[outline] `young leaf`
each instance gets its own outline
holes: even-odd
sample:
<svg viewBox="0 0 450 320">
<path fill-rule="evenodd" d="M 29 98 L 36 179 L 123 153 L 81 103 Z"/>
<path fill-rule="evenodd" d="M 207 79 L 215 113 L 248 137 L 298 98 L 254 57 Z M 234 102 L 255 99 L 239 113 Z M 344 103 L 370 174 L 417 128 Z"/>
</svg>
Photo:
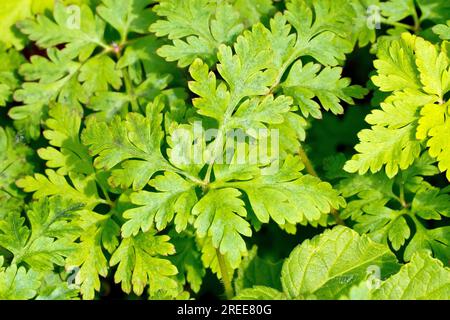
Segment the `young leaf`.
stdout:
<svg viewBox="0 0 450 320">
<path fill-rule="evenodd" d="M 399 169 L 407 169 L 421 153 L 422 148 L 419 140 L 424 141 L 429 149 L 429 154 L 438 160 L 441 172 L 447 171 L 450 167 L 450 157 L 447 151 L 447 137 L 450 127 L 448 119 L 448 105 L 443 98 L 450 89 L 450 69 L 448 56 L 445 52 L 445 47 L 441 50 L 436 46 L 421 38 L 407 33 L 403 33 L 400 40 L 384 41 L 378 51 L 378 59 L 374 63 L 379 73 L 371 79 L 382 91 L 393 92 L 381 106 L 382 110 L 375 110 L 365 120 L 372 125 L 372 129 L 364 129 L 359 134 L 360 142 L 355 148 L 358 154 L 348 161 L 344 169 L 350 172 L 358 172 L 363 175 L 366 171 L 377 172 L 386 164 L 386 174 L 390 177 L 396 176 Z"/>
</svg>

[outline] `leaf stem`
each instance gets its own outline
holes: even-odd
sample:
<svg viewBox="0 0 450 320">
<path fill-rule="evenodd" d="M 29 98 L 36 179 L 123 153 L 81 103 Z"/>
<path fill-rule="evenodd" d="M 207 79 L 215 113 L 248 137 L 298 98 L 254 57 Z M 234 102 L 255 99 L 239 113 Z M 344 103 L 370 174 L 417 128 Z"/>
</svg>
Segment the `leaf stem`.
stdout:
<svg viewBox="0 0 450 320">
<path fill-rule="evenodd" d="M 293 51 L 282 65 L 280 68 L 275 81 L 270 88 L 270 93 L 274 93 L 273 92 L 278 86 L 279 85 L 284 74 L 290 65 L 297 59 L 301 56 L 302 52 L 300 48 L 298 48 L 294 50 Z M 295 46 L 299 46 L 298 42 Z"/>
<path fill-rule="evenodd" d="M 218 151 L 222 152 L 223 150 L 225 138 L 226 133 L 225 132 L 227 124 L 239 102 L 241 98 L 236 92 L 234 88 L 232 91 L 231 97 L 229 102 L 221 125 L 219 126 L 217 135 L 214 142 L 214 146 L 212 154 L 214 158 L 210 159 L 205 177 L 203 181 L 206 186 L 210 183 L 213 166 L 218 156 Z"/>
<path fill-rule="evenodd" d="M 126 92 L 129 97 L 130 97 L 130 101 L 133 113 L 134 112 L 138 112 L 140 111 L 140 107 L 137 100 L 136 101 L 136 97 L 133 86 L 127 67 L 124 67 L 122 70 L 125 86 Z M 122 39 L 121 45 L 117 46 L 121 49 L 115 51 L 118 62 L 119 61 L 122 55 L 121 50 L 123 42 L 124 44 L 127 40 L 126 36 L 124 39 Z"/>
<path fill-rule="evenodd" d="M 415 31 L 415 27 L 412 26 L 407 24 L 393 21 L 390 21 L 386 19 L 382 19 L 381 22 L 384 24 L 396 27 L 399 27 L 404 28 L 411 31 Z"/>
<path fill-rule="evenodd" d="M 405 184 L 401 183 L 399 189 L 400 189 L 399 193 L 400 191 L 399 201 L 402 206 L 402 207 L 407 208 L 408 206 L 408 205 L 405 200 L 405 194 L 404 185 Z"/>
<path fill-rule="evenodd" d="M 301 159 L 304 164 L 307 171 L 310 175 L 317 177 L 319 177 L 312 164 L 306 153 L 302 147 L 300 146 L 298 150 L 298 153 Z"/>
<path fill-rule="evenodd" d="M 414 32 L 417 33 L 419 31 L 420 27 L 420 21 L 418 16 L 417 9 L 416 5 L 414 4 L 413 18 L 414 22 Z"/>
<path fill-rule="evenodd" d="M 102 184 L 98 183 L 97 184 L 100 188 L 103 194 L 106 199 L 107 204 L 112 208 L 115 206 L 115 202 L 110 199 L 112 198 L 110 198 L 107 190 Z M 97 177 L 96 178 L 97 180 Z"/>
<path fill-rule="evenodd" d="M 222 277 L 222 281 L 224 286 L 226 298 L 229 300 L 233 298 L 234 294 L 233 288 L 232 287 L 231 280 L 229 277 L 228 269 L 223 255 L 221 254 L 219 249 L 217 247 L 216 249 L 216 253 L 220 270 L 221 272 Z"/>
<path fill-rule="evenodd" d="M 132 107 L 132 111 L 135 112 L 139 112 L 140 110 L 139 104 L 138 104 L 132 83 L 126 66 L 122 71 L 123 73 L 126 91 L 130 98 L 130 102 Z"/>
<path fill-rule="evenodd" d="M 170 168 L 179 174 L 182 175 L 190 180 L 195 183 L 203 187 L 207 185 L 204 181 L 199 178 L 196 177 L 186 172 L 175 167 Z"/>
</svg>

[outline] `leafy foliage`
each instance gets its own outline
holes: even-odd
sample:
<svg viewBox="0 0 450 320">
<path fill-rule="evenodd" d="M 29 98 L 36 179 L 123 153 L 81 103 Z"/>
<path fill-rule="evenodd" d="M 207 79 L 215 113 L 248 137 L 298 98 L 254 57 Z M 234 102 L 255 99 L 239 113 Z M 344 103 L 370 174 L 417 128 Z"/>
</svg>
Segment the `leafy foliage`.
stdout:
<svg viewBox="0 0 450 320">
<path fill-rule="evenodd" d="M 248 299 L 449 299 L 450 220 L 450 120 L 449 1 L 307 0 L 156 0 L 93 0 L 47 1 L 19 0 L 0 7 L 0 61 L 0 295 L 0 299 L 106 299 L 112 285 L 126 296 L 153 299 L 188 299 L 218 292 L 213 276 L 223 283 L 227 298 Z M 365 83 L 373 67 L 369 51 L 376 55 L 370 82 Z M 371 90 L 372 108 L 364 105 Z M 355 156 L 350 151 L 357 140 Z"/>
<path fill-rule="evenodd" d="M 416 253 L 411 262 L 404 265 L 399 270 L 395 258 L 387 246 L 377 244 L 364 237 L 360 237 L 354 232 L 346 228 L 336 227 L 334 229 L 298 246 L 284 263 L 281 278 L 283 285 L 282 292 L 269 287 L 259 286 L 245 289 L 235 298 L 240 299 L 268 300 L 273 299 L 397 299 L 447 299 L 450 284 L 449 269 L 442 266 L 441 262 L 431 257 L 425 252 Z M 375 266 L 379 271 L 378 286 L 372 283 L 371 272 L 370 268 Z"/>
<path fill-rule="evenodd" d="M 372 125 L 371 129 L 365 129 L 359 133 L 360 143 L 354 148 L 359 152 L 346 165 L 346 170 L 350 172 L 358 172 L 362 174 L 368 171 L 377 172 L 385 165 L 386 174 L 390 177 L 396 176 L 399 169 L 403 170 L 409 167 L 421 152 L 421 141 L 427 147 L 430 155 L 438 160 L 440 171 L 446 171 L 450 168 L 448 164 L 450 160 L 446 145 L 448 130 L 447 112 L 448 104 L 443 98 L 450 89 L 449 85 L 450 73 L 448 56 L 445 50 L 441 51 L 437 46 L 419 37 L 404 32 L 400 41 L 383 42 L 378 51 L 378 58 L 374 63 L 379 73 L 371 79 L 381 90 L 392 93 L 381 105 L 381 110 L 375 110 L 365 119 Z M 396 138 L 389 139 L 390 135 Z M 429 67 L 430 62 L 434 67 Z"/>
</svg>

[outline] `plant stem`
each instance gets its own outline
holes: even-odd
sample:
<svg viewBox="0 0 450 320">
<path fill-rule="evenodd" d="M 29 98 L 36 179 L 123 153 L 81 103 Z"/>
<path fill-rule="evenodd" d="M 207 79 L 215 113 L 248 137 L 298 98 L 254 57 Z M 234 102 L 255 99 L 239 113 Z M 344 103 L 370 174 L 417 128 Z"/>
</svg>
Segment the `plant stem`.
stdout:
<svg viewBox="0 0 450 320">
<path fill-rule="evenodd" d="M 140 111 L 140 107 L 135 94 L 133 84 L 127 69 L 129 67 L 125 67 L 122 69 L 123 79 L 124 77 L 125 89 L 127 94 L 130 98 L 130 102 L 132 109 L 133 112 L 138 112 Z M 117 58 L 118 62 L 122 56 L 122 51 L 123 43 L 126 43 L 127 39 L 126 37 L 122 40 L 121 45 L 116 46 L 118 47 L 117 51 L 115 51 Z"/>
<path fill-rule="evenodd" d="M 202 180 L 186 172 L 175 167 L 172 167 L 169 169 L 173 170 L 181 175 L 182 175 L 190 180 L 195 183 L 203 187 L 207 186 L 207 184 Z"/>
<path fill-rule="evenodd" d="M 128 95 L 130 96 L 130 100 L 133 112 L 139 112 L 140 110 L 140 108 L 136 99 L 136 97 L 132 83 L 126 66 L 123 70 L 123 74 L 125 85 L 126 90 Z"/>
<path fill-rule="evenodd" d="M 340 225 L 345 226 L 345 222 L 340 218 L 339 213 L 337 210 L 331 207 L 331 211 L 330 212 L 333 216 L 337 224 Z"/>
<path fill-rule="evenodd" d="M 406 208 L 407 206 L 407 205 L 405 201 L 405 197 L 404 186 L 402 183 L 400 186 L 400 202 L 402 206 Z"/>
<path fill-rule="evenodd" d="M 218 129 L 218 132 L 214 142 L 213 155 L 214 158 L 209 162 L 206 174 L 204 180 L 204 185 L 208 185 L 211 180 L 211 176 L 214 164 L 218 155 L 218 151 L 223 151 L 226 133 L 225 132 L 227 124 L 239 102 L 241 98 L 237 95 L 235 90 L 232 91 L 231 97 L 226 110 L 223 120 Z"/>
<path fill-rule="evenodd" d="M 110 199 L 107 189 L 102 185 L 99 183 L 96 184 L 100 187 L 100 190 L 101 188 L 103 194 L 106 199 L 105 201 L 106 201 L 108 205 L 112 208 L 115 206 L 115 202 Z"/>
<path fill-rule="evenodd" d="M 413 21 L 414 19 L 414 32 L 417 33 L 419 31 L 420 27 L 420 21 L 418 16 L 417 9 L 416 5 L 414 3 Z"/>
<path fill-rule="evenodd" d="M 310 175 L 317 177 L 319 177 L 312 164 L 306 153 L 302 147 L 300 145 L 298 152 L 299 155 L 301 159 L 304 164 L 307 171 Z"/>
<path fill-rule="evenodd" d="M 299 50 L 295 50 L 286 60 L 280 68 L 280 69 L 277 76 L 275 81 L 270 88 L 270 93 L 274 93 L 273 92 L 278 85 L 280 84 L 281 80 L 281 79 L 289 66 L 298 58 L 300 54 Z"/>
<path fill-rule="evenodd" d="M 299 155 L 301 159 L 305 166 L 306 170 L 309 174 L 318 178 L 320 178 L 314 168 L 311 162 L 303 148 L 300 145 L 298 152 Z M 337 224 L 345 226 L 345 222 L 340 218 L 339 213 L 337 210 L 332 207 L 331 208 L 330 213 L 332 214 Z"/>
<path fill-rule="evenodd" d="M 216 253 L 218 260 L 220 271 L 221 271 L 222 279 L 225 291 L 226 298 L 229 300 L 233 298 L 234 294 L 231 282 L 231 280 L 229 277 L 228 269 L 223 255 L 221 254 L 219 249 L 217 247 L 216 249 Z"/>
<path fill-rule="evenodd" d="M 381 22 L 387 25 L 404 28 L 408 30 L 412 31 L 416 30 L 414 29 L 416 28 L 407 24 L 402 23 L 393 21 L 389 21 L 386 19 L 382 19 L 382 21 Z"/>
</svg>

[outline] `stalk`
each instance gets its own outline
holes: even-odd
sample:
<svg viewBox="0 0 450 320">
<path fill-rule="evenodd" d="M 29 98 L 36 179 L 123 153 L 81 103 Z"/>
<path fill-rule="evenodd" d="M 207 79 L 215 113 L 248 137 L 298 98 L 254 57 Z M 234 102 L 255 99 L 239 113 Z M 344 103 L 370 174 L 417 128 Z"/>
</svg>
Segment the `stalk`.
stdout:
<svg viewBox="0 0 450 320">
<path fill-rule="evenodd" d="M 221 273 L 222 277 L 222 281 L 224 286 L 226 298 L 229 300 L 233 298 L 234 294 L 234 293 L 229 275 L 228 269 L 223 255 L 221 254 L 219 249 L 217 247 L 216 252 L 216 253 L 218 260 L 219 266 Z"/>
</svg>

